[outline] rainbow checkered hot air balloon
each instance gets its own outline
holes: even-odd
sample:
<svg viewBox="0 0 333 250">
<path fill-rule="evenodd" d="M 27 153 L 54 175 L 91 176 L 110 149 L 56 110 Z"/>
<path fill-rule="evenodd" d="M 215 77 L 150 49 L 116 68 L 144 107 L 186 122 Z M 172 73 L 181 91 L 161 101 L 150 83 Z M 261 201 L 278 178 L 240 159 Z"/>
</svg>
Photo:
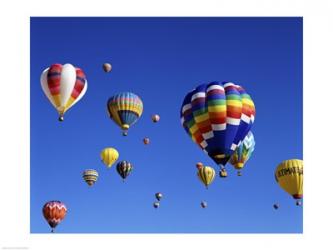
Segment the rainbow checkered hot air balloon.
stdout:
<svg viewBox="0 0 333 250">
<path fill-rule="evenodd" d="M 255 118 L 255 107 L 251 98 L 242 87 L 231 82 L 211 82 L 209 83 L 200 85 L 185 96 L 181 109 L 181 122 L 185 130 L 196 144 L 206 153 L 223 169 L 226 164 L 235 150 L 250 130 Z"/>
<path fill-rule="evenodd" d="M 79 68 L 77 68 L 70 64 L 60 65 L 62 64 L 53 64 L 42 72 L 40 80 L 43 91 L 51 103 L 56 109 L 59 114 L 59 121 L 63 121 L 65 112 L 82 98 L 86 92 L 88 84 L 84 72 Z"/>
<path fill-rule="evenodd" d="M 127 136 L 127 132 L 130 126 L 134 124 L 138 120 L 142 114 L 143 110 L 143 105 L 142 101 L 139 96 L 133 93 L 129 92 L 124 92 L 115 95 L 110 98 L 107 103 L 107 107 L 110 117 L 123 131 L 123 135 Z"/>
</svg>

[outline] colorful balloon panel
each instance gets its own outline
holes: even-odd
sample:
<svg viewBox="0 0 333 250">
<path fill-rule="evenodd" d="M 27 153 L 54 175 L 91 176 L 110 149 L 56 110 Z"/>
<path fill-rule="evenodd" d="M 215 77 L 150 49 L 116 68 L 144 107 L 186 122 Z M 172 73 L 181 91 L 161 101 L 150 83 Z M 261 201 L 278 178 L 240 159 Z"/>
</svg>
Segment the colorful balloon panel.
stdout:
<svg viewBox="0 0 333 250">
<path fill-rule="evenodd" d="M 291 160 L 286 160 L 279 164 L 276 169 L 275 174 L 275 179 L 278 183 L 280 187 L 296 199 L 301 199 L 303 196 L 303 161 L 298 159 L 289 159 Z"/>
<path fill-rule="evenodd" d="M 81 99 L 86 92 L 88 86 L 85 74 L 80 68 L 76 68 L 70 64 L 60 65 L 62 64 L 53 64 L 48 68 L 44 70 L 41 76 L 41 85 L 44 92 L 53 106 L 55 107 L 58 112 L 60 117 L 63 118 L 64 113 L 77 102 Z"/>
<path fill-rule="evenodd" d="M 120 127 L 124 130 L 128 130 L 130 126 L 134 124 L 138 120 L 142 114 L 143 110 L 143 105 L 142 101 L 138 96 L 133 93 L 128 92 L 124 92 L 119 94 L 115 95 L 108 100 L 107 105 L 108 111 L 111 119 Z"/>
<path fill-rule="evenodd" d="M 255 107 L 251 98 L 241 86 L 228 82 L 212 82 L 210 83 L 201 85 L 187 94 L 184 99 L 181 110 L 181 122 L 185 130 L 196 144 L 218 164 L 225 165 L 236 148 L 250 130 L 255 118 Z"/>
<path fill-rule="evenodd" d="M 229 161 L 236 169 L 241 169 L 245 166 L 244 165 L 248 160 L 251 156 L 254 150 L 255 146 L 255 142 L 254 137 L 251 131 L 249 131 L 249 132 L 244 139 L 236 149 Z"/>
<path fill-rule="evenodd" d="M 48 201 L 43 207 L 43 215 L 46 220 L 52 229 L 53 229 L 65 218 L 67 211 L 65 204 L 59 201 Z"/>
</svg>

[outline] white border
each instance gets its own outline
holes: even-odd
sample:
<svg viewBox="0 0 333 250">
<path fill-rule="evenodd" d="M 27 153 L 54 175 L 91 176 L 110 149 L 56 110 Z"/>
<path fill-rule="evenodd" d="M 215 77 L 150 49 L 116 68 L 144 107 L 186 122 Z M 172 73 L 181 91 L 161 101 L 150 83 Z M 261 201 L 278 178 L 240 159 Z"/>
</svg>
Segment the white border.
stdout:
<svg viewBox="0 0 333 250">
<path fill-rule="evenodd" d="M 285 249 L 305 248 L 332 249 L 331 237 L 332 211 L 331 187 L 332 161 L 330 152 L 332 128 L 331 101 L 332 78 L 330 73 L 333 72 L 332 53 L 332 1 L 300 1 L 282 0 L 278 1 L 262 0 L 253 1 L 247 0 L 224 1 L 220 0 L 190 1 L 171 0 L 165 1 L 142 0 L 132 1 L 124 0 L 116 2 L 109 0 L 102 1 L 96 0 L 87 2 L 81 1 L 58 0 L 54 1 L 0 1 L 1 33 L 0 60 L 1 81 L 1 124 L 0 135 L 1 149 L 0 153 L 2 178 L 0 182 L 1 205 L 0 209 L 0 248 L 27 247 L 31 249 L 113 249 L 117 248 L 134 249 L 168 249 L 174 245 L 177 249 L 215 249 L 219 248 L 242 249 Z M 63 235 L 29 235 L 29 205 L 30 175 L 29 164 L 30 160 L 29 125 L 30 93 L 29 30 L 30 16 L 304 16 L 304 77 L 304 148 L 305 172 L 304 235 L 206 234 L 184 235 L 115 234 L 105 235 L 101 234 Z"/>
</svg>

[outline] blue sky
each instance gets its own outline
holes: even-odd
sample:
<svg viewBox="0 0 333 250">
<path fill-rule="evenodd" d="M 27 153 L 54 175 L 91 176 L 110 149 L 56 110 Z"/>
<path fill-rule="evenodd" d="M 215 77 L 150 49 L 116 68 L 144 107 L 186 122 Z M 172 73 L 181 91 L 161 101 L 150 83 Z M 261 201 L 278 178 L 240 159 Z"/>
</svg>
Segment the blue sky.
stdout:
<svg viewBox="0 0 333 250">
<path fill-rule="evenodd" d="M 49 233 L 50 229 L 41 212 L 43 204 L 49 200 L 61 200 L 68 206 L 67 218 L 55 229 L 59 233 L 301 233 L 303 229 L 303 208 L 295 206 L 295 201 L 277 185 L 274 179 L 274 168 L 283 160 L 291 158 L 303 158 L 302 93 L 302 18 L 31 18 L 31 147 L 30 228 L 32 233 Z M 228 164 L 229 175 L 227 179 L 216 178 L 207 191 L 197 178 L 195 163 L 199 161 L 218 169 L 214 162 L 194 144 L 180 124 L 179 112 L 184 96 L 197 85 L 214 80 L 222 81 L 227 80 L 242 85 L 251 96 L 256 106 L 256 118 L 252 131 L 256 140 L 256 147 L 240 178 Z M 42 91 L 39 80 L 41 72 L 53 63 L 70 63 L 83 69 L 88 79 L 88 90 L 85 96 L 67 112 L 63 123 L 58 122 L 56 112 Z M 143 116 L 130 130 L 128 137 L 123 137 L 118 126 L 108 118 L 106 110 L 107 98 L 121 91 L 132 91 L 142 98 L 144 105 Z M 100 162 L 99 154 L 102 149 L 109 146 L 117 148 L 120 154 L 119 160 L 128 160 L 133 164 L 134 169 L 124 184 L 114 168 L 108 169 Z M 96 184 L 91 188 L 82 180 L 82 171 L 88 168 L 94 168 L 101 174 Z M 155 192 L 162 192 L 164 196 L 159 209 L 152 208 Z M 103 62 L 110 62 L 113 66 L 112 73 L 106 74 L 102 69 Z M 151 123 L 150 115 L 157 113 L 162 117 L 159 123 Z M 152 143 L 146 147 L 141 140 L 147 136 Z M 202 200 L 209 202 L 206 210 L 199 207 Z M 274 210 L 272 206 L 277 202 L 281 205 L 279 210 Z"/>
</svg>

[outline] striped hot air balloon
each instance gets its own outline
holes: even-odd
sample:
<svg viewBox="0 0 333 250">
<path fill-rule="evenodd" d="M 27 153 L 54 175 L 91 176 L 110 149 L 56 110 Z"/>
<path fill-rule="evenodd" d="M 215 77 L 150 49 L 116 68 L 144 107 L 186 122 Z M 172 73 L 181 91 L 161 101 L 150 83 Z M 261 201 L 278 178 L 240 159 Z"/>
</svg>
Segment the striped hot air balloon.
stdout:
<svg viewBox="0 0 333 250">
<path fill-rule="evenodd" d="M 123 181 L 127 178 L 133 169 L 133 167 L 131 163 L 127 161 L 120 161 L 119 163 L 118 161 L 117 168 L 116 166 L 118 174 L 123 178 Z"/>
<path fill-rule="evenodd" d="M 83 172 L 83 178 L 88 185 L 91 186 L 97 181 L 98 177 L 99 176 L 97 171 L 93 169 L 88 169 Z"/>
<path fill-rule="evenodd" d="M 208 188 L 208 187 L 213 181 L 215 177 L 215 171 L 212 167 L 208 166 L 204 166 L 200 168 L 198 168 L 197 174 L 200 181 Z"/>
<path fill-rule="evenodd" d="M 251 98 L 242 87 L 231 82 L 212 82 L 207 84 L 203 84 L 191 91 L 185 97 L 181 109 L 181 122 L 184 128 L 194 142 L 218 164 L 223 169 L 230 158 L 234 151 L 250 130 L 255 118 L 255 107 Z"/>
<path fill-rule="evenodd" d="M 293 197 L 294 199 L 299 200 L 297 199 L 302 199 L 303 195 L 303 161 L 298 159 L 289 159 L 291 160 L 286 160 L 279 164 L 276 169 L 275 174 L 275 179 L 278 183 L 280 187 Z"/>
<path fill-rule="evenodd" d="M 110 98 L 107 103 L 107 107 L 110 118 L 123 130 L 123 135 L 127 136 L 127 132 L 130 126 L 131 126 L 139 119 L 142 114 L 143 110 L 143 103 L 139 96 L 133 93 L 129 92 L 125 92 L 114 95 Z"/>
<path fill-rule="evenodd" d="M 45 69 L 41 75 L 41 85 L 44 92 L 47 97 L 51 103 L 56 109 L 59 115 L 59 121 L 63 121 L 65 112 L 82 98 L 85 93 L 86 93 L 88 84 L 84 72 L 80 68 L 76 68 L 70 64 L 60 65 L 62 64 L 52 64 L 49 68 Z"/>
<path fill-rule="evenodd" d="M 52 230 L 50 231 L 53 233 L 56 226 L 65 218 L 67 211 L 65 204 L 59 201 L 48 201 L 43 207 L 43 213 L 44 217 L 50 226 Z"/>
</svg>

